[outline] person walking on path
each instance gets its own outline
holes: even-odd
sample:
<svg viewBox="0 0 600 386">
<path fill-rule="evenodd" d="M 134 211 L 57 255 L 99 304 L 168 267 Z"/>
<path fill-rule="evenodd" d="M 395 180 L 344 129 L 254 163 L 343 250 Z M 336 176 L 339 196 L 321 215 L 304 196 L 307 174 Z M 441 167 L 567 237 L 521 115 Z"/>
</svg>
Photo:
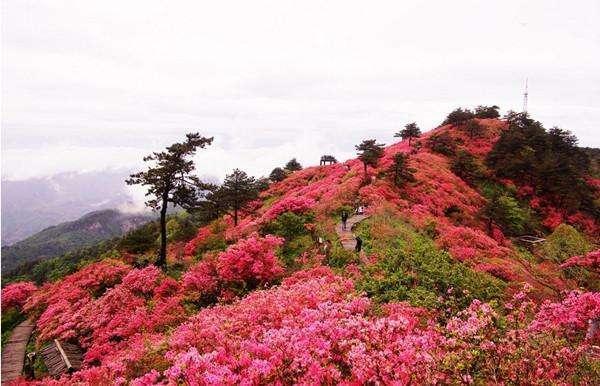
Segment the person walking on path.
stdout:
<svg viewBox="0 0 600 386">
<path fill-rule="evenodd" d="M 358 253 L 361 251 L 362 247 L 362 239 L 358 236 L 356 236 L 356 241 L 355 252 Z"/>
<path fill-rule="evenodd" d="M 346 231 L 347 229 L 348 212 L 344 210 L 341 215 L 342 225 L 342 230 Z"/>
</svg>

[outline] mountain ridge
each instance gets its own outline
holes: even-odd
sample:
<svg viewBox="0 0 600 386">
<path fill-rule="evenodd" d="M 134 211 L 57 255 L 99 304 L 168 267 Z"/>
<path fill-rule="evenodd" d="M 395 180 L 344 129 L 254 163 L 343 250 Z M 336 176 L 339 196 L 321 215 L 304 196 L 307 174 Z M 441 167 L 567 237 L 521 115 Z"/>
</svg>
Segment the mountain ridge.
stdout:
<svg viewBox="0 0 600 386">
<path fill-rule="evenodd" d="M 122 235 L 151 220 L 152 216 L 145 214 L 127 214 L 114 209 L 105 209 L 88 213 L 76 220 L 62 223 L 48 227 L 33 235 L 12 245 L 2 247 L 2 269 L 9 271 L 22 264 L 45 258 L 55 257 L 76 249 L 92 245 L 100 241 Z"/>
</svg>

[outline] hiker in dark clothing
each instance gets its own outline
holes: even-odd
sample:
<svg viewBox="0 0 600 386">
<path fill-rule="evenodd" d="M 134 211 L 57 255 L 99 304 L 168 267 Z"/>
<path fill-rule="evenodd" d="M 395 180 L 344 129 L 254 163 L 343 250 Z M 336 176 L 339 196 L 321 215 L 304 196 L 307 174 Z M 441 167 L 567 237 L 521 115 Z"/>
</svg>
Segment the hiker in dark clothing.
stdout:
<svg viewBox="0 0 600 386">
<path fill-rule="evenodd" d="M 342 225 L 342 230 L 347 230 L 347 225 L 348 213 L 344 210 L 341 215 Z"/>
<path fill-rule="evenodd" d="M 34 352 L 29 352 L 25 357 L 25 362 L 23 368 L 23 375 L 24 373 L 26 379 L 35 379 L 35 363 L 36 353 Z"/>
<path fill-rule="evenodd" d="M 361 251 L 362 247 L 362 239 L 358 236 L 357 235 L 356 240 L 355 252 L 358 253 Z"/>
</svg>

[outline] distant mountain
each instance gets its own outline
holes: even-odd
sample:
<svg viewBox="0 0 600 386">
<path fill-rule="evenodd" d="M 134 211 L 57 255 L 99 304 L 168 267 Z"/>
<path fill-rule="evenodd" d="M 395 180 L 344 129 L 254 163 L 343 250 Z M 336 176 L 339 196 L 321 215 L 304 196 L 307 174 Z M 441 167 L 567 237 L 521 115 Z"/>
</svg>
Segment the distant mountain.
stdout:
<svg viewBox="0 0 600 386">
<path fill-rule="evenodd" d="M 89 213 L 76 220 L 49 227 L 11 246 L 2 246 L 2 270 L 10 271 L 21 264 L 45 257 L 54 257 L 79 248 L 92 245 L 100 241 L 119 236 L 151 220 L 150 215 L 127 214 L 114 210 L 102 210 Z"/>
<path fill-rule="evenodd" d="M 20 181 L 2 181 L 2 193 L 1 206 L 2 214 L 1 237 L 3 246 L 12 244 L 36 233 L 47 227 L 67 221 L 72 221 L 90 212 L 105 209 L 118 208 L 124 205 L 132 205 L 131 198 L 125 189 L 126 185 L 124 181 L 129 172 L 125 170 L 81 173 L 63 173 L 44 178 L 36 178 Z"/>
</svg>

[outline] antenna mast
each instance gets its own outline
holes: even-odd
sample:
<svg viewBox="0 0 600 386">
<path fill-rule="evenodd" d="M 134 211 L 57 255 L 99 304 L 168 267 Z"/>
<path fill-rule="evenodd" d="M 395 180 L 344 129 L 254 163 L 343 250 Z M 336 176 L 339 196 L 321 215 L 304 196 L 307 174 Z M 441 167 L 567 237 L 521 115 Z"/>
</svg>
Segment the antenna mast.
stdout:
<svg viewBox="0 0 600 386">
<path fill-rule="evenodd" d="M 523 112 L 527 113 L 528 97 L 528 80 L 526 77 L 525 87 L 525 91 L 523 95 L 524 96 L 523 103 Z"/>
</svg>

